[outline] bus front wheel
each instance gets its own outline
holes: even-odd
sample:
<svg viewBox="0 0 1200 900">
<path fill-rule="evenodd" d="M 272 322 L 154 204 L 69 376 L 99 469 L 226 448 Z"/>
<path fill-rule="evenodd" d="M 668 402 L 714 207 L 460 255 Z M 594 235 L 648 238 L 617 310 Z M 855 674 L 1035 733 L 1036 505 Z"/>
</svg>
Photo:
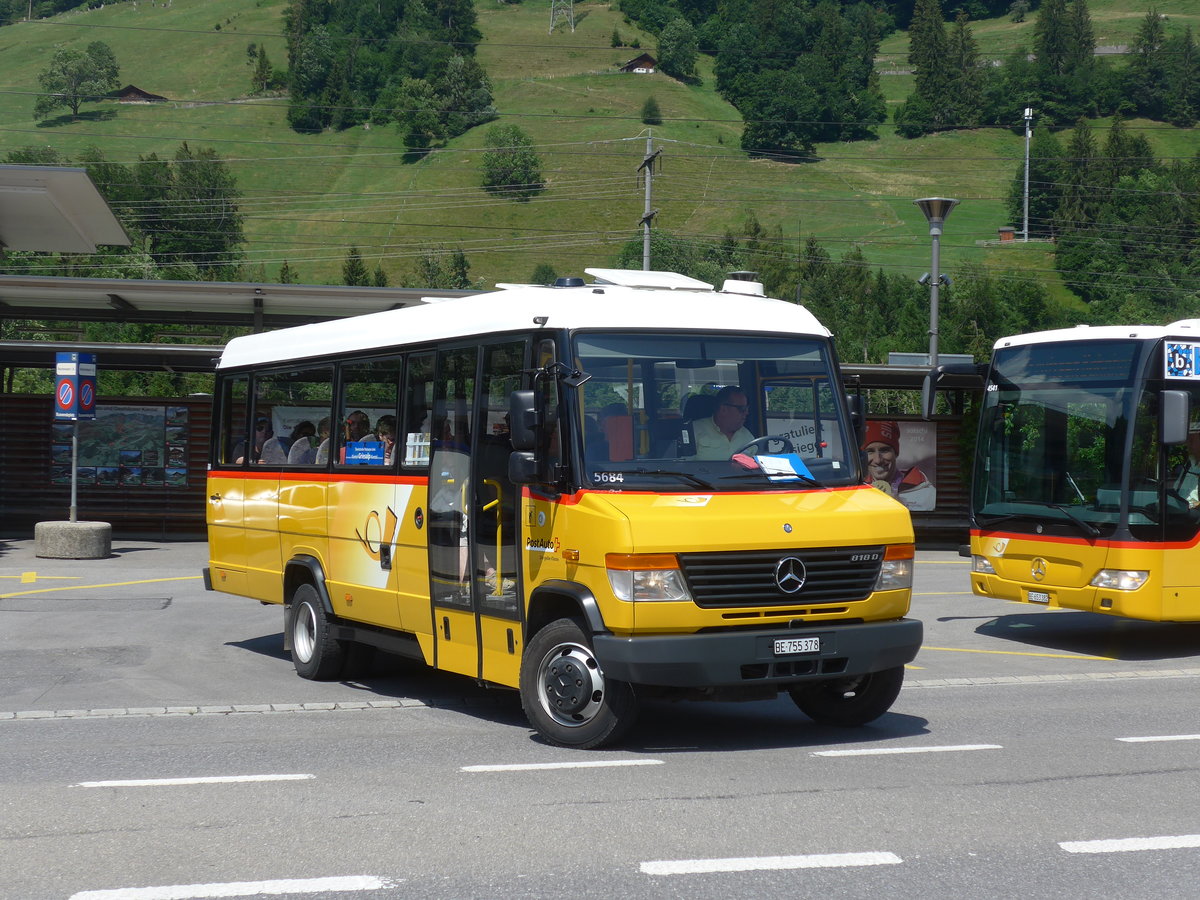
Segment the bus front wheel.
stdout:
<svg viewBox="0 0 1200 900">
<path fill-rule="evenodd" d="M 636 699 L 630 684 L 605 677 L 596 659 L 586 632 L 577 620 L 564 618 L 553 621 L 535 634 L 527 644 L 521 665 L 520 692 L 523 708 L 530 723 L 543 738 L 554 745 L 577 749 L 589 749 L 616 741 L 629 729 L 637 715 Z"/>
<path fill-rule="evenodd" d="M 794 702 L 804 714 L 819 724 L 846 727 L 856 727 L 873 721 L 888 711 L 898 696 L 904 679 L 904 667 L 900 666 L 853 677 L 820 681 L 791 688 L 789 692 Z"/>
<path fill-rule="evenodd" d="M 297 588 L 293 596 L 288 618 L 291 641 L 291 654 L 296 671 L 302 677 L 312 680 L 331 680 L 341 674 L 345 658 L 345 648 L 342 642 L 332 636 L 329 622 L 319 594 L 311 584 L 303 584 Z"/>
</svg>

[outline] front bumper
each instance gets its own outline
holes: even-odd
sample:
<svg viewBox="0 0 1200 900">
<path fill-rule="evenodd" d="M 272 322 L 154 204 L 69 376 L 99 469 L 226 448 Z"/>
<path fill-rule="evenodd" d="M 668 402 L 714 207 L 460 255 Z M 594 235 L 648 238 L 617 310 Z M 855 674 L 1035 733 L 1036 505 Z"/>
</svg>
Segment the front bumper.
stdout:
<svg viewBox="0 0 1200 900">
<path fill-rule="evenodd" d="M 922 622 L 908 618 L 885 622 L 809 628 L 622 638 L 598 633 L 593 639 L 594 651 L 605 676 L 635 684 L 676 687 L 710 687 L 792 683 L 839 676 L 855 676 L 904 665 L 915 658 L 923 638 Z M 821 646 L 819 653 L 780 655 L 773 653 L 776 639 L 820 636 Z"/>
</svg>

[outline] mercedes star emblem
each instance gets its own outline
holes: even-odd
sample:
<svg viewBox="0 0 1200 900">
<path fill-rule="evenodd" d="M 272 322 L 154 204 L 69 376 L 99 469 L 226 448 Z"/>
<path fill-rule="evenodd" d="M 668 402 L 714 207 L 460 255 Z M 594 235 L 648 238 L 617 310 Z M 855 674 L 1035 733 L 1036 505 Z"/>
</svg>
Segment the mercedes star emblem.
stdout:
<svg viewBox="0 0 1200 900">
<path fill-rule="evenodd" d="M 1048 563 L 1044 558 L 1039 557 L 1032 559 L 1031 570 L 1031 574 L 1035 581 L 1042 581 L 1046 575 Z"/>
<path fill-rule="evenodd" d="M 775 569 L 775 579 L 778 587 L 783 593 L 792 594 L 797 592 L 803 587 L 807 577 L 806 568 L 802 560 L 792 556 L 779 559 Z"/>
</svg>

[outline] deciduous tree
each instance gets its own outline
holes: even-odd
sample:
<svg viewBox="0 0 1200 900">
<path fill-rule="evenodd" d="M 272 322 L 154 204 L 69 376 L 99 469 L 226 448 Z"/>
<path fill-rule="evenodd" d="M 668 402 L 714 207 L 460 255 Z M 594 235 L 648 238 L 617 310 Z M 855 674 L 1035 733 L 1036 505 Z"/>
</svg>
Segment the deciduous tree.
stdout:
<svg viewBox="0 0 1200 900">
<path fill-rule="evenodd" d="M 482 185 L 485 190 L 516 200 L 527 200 L 543 191 L 545 187 L 542 177 L 540 158 L 534 149 L 531 138 L 516 125 L 505 124 L 490 127 L 485 136 L 485 150 L 482 161 L 483 176 Z"/>
<path fill-rule="evenodd" d="M 61 106 L 69 109 L 73 118 L 77 117 L 82 103 L 97 100 L 119 87 L 119 69 L 114 53 L 107 44 L 97 41 L 89 44 L 86 49 L 60 48 L 55 52 L 47 69 L 37 76 L 44 93 L 35 101 L 35 115 L 41 118 Z"/>
</svg>

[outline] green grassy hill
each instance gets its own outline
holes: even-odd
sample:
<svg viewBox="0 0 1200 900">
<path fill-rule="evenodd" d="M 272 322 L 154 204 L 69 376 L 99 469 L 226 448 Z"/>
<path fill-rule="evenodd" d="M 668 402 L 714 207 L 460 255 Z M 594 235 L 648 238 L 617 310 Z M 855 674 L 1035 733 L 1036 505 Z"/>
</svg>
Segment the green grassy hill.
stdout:
<svg viewBox="0 0 1200 900">
<path fill-rule="evenodd" d="M 538 263 L 549 263 L 561 274 L 580 274 L 585 266 L 609 264 L 622 243 L 636 236 L 645 196 L 636 174 L 651 132 L 664 161 L 653 187 L 659 227 L 714 245 L 728 228 L 739 232 L 749 217 L 784 231 L 779 253 L 794 255 L 805 236 L 813 233 L 835 254 L 860 244 L 871 262 L 918 274 L 928 268 L 928 229 L 911 199 L 935 194 L 961 198 L 942 243 L 947 268 L 972 260 L 1026 268 L 1053 284 L 1055 278 L 1045 244 L 998 247 L 990 243 L 1005 220 L 1003 199 L 1023 153 L 1023 139 L 1008 131 L 985 129 L 906 141 L 881 126 L 879 140 L 820 146 L 820 162 L 797 165 L 750 159 L 738 149 L 741 119 L 715 92 L 710 59 L 702 57 L 702 83 L 686 86 L 663 75 L 621 75 L 616 68 L 641 50 L 610 47 L 613 30 L 653 52 L 655 39 L 630 25 L 607 3 L 577 2 L 575 32 L 561 27 L 549 35 L 550 0 L 479 5 L 480 60 L 489 73 L 500 118 L 529 132 L 540 153 L 548 190 L 524 203 L 493 198 L 478 187 L 485 126 L 474 129 L 418 162 L 407 162 L 395 125 L 302 136 L 286 127 L 286 99 L 249 99 L 249 44 L 262 44 L 277 67 L 287 62 L 280 27 L 284 0 L 172 0 L 169 7 L 130 2 L 0 29 L 0 154 L 27 145 L 50 146 L 68 155 L 94 144 L 111 160 L 129 163 L 152 152 L 170 156 L 181 141 L 215 149 L 228 161 L 242 191 L 251 273 L 272 281 L 285 258 L 304 282 L 337 282 L 347 247 L 357 245 L 370 268 L 381 264 L 394 284 L 405 284 L 420 252 L 429 247 L 462 247 L 481 282 L 527 280 Z M 95 39 L 111 45 L 121 66 L 121 81 L 170 98 L 170 103 L 150 105 L 88 104 L 77 122 L 62 117 L 40 124 L 31 117 L 40 73 L 57 44 L 84 46 Z M 1194 133 L 1138 121 L 1161 155 L 1190 154 Z M 666 120 L 651 131 L 639 121 L 642 103 L 653 94 Z M 1010 26 L 1002 20 L 978 24 L 980 39 L 1000 45 Z M 908 90 L 906 75 L 883 78 L 890 99 L 899 101 Z M 1093 9 L 1116 10 L 1117 0 L 1093 0 Z M 1192 0 L 1170 0 L 1159 5 L 1191 9 Z M 908 47 L 896 36 L 888 47 Z"/>
</svg>

